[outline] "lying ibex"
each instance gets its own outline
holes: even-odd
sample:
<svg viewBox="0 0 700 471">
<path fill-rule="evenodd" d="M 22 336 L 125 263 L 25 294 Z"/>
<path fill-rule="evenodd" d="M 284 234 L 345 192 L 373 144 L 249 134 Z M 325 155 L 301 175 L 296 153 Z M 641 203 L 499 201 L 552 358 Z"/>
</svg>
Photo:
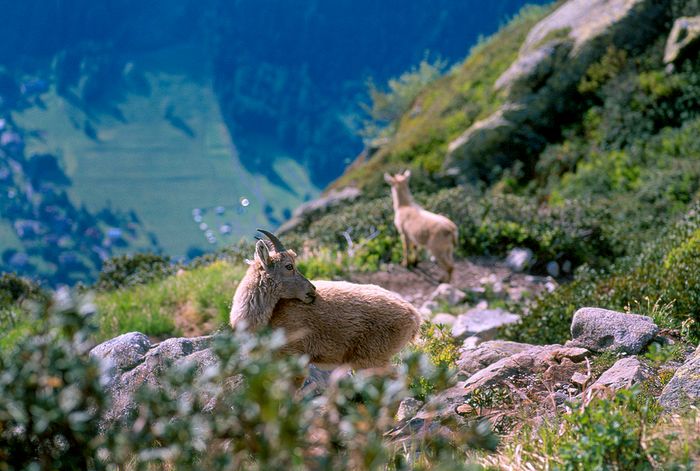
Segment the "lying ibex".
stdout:
<svg viewBox="0 0 700 471">
<path fill-rule="evenodd" d="M 420 316 L 414 307 L 396 294 L 374 285 L 360 285 L 344 282 L 316 281 L 312 283 L 296 270 L 294 252 L 286 249 L 274 235 L 266 231 L 258 230 L 268 237 L 271 243 L 261 240 L 257 242 L 255 256 L 234 295 L 230 318 L 232 328 L 243 321 L 249 330 L 265 326 L 284 329 L 288 342 L 281 353 L 306 354 L 318 368 L 330 368 L 340 365 L 349 365 L 354 368 L 388 367 L 392 356 L 416 336 L 420 323 Z"/>
<path fill-rule="evenodd" d="M 410 170 L 406 170 L 403 174 L 391 175 L 384 173 L 385 182 L 390 183 L 395 214 L 394 221 L 401 238 L 403 253 L 402 265 L 408 266 L 417 262 L 417 247 L 426 247 L 435 258 L 438 265 L 447 272 L 442 281 L 451 282 L 454 265 L 453 254 L 457 239 L 457 226 L 447 217 L 427 211 L 414 202 L 409 187 Z"/>
</svg>

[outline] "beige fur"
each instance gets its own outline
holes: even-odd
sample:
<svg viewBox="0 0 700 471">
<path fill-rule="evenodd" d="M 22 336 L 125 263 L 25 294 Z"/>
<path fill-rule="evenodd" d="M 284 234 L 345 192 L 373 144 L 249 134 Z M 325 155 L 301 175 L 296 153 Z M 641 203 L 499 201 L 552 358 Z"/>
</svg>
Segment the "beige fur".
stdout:
<svg viewBox="0 0 700 471">
<path fill-rule="evenodd" d="M 425 247 L 434 256 L 438 265 L 446 272 L 446 276 L 441 280 L 447 282 L 451 281 L 454 265 L 453 253 L 458 239 L 458 229 L 454 222 L 444 216 L 427 211 L 414 202 L 409 187 L 410 171 L 408 170 L 401 174 L 392 175 L 384 174 L 385 181 L 391 185 L 393 204 L 395 213 L 394 222 L 401 237 L 403 252 L 403 258 L 402 265 L 407 266 L 417 262 L 417 247 Z"/>
<path fill-rule="evenodd" d="M 263 325 L 284 329 L 289 343 L 282 349 L 283 354 L 308 354 L 311 362 L 322 368 L 329 368 L 341 365 L 349 365 L 354 368 L 378 368 L 388 366 L 392 356 L 417 335 L 420 323 L 420 316 L 414 307 L 396 294 L 375 285 L 361 285 L 344 282 L 314 281 L 315 292 L 309 296 L 308 287 L 299 289 L 302 284 L 292 276 L 285 278 L 278 276 L 286 272 L 271 272 L 271 267 L 281 262 L 273 261 L 264 266 L 265 248 L 256 249 L 256 257 L 236 290 L 230 320 L 233 328 L 244 320 L 249 327 L 257 328 Z M 288 264 L 293 257 L 272 252 L 268 260 L 284 260 L 283 265 Z M 296 285 L 288 290 L 285 284 Z"/>
</svg>

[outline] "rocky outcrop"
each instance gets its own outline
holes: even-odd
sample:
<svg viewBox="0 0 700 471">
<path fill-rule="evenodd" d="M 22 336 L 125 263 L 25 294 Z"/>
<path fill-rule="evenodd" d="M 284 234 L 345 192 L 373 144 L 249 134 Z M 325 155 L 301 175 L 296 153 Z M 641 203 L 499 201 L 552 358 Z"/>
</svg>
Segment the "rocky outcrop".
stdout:
<svg viewBox="0 0 700 471">
<path fill-rule="evenodd" d="M 634 355 L 640 353 L 655 337 L 659 329 L 650 317 L 613 311 L 604 309 L 587 307 L 579 309 L 574 315 L 571 327 L 572 340 L 566 346 L 581 347 L 586 348 L 594 352 L 616 352 Z"/>
<path fill-rule="evenodd" d="M 535 348 L 540 348 L 529 344 L 500 340 L 493 340 L 482 343 L 478 347 L 471 349 L 464 349 L 461 353 L 457 365 L 460 372 L 469 375 L 473 374 L 504 358 L 510 357 L 516 354 Z"/>
<path fill-rule="evenodd" d="M 352 202 L 360 196 L 361 192 L 358 188 L 350 187 L 346 187 L 339 190 L 331 190 L 325 195 L 314 200 L 305 203 L 296 208 L 290 219 L 280 226 L 276 233 L 282 235 L 302 226 L 312 219 L 317 217 L 340 205 Z"/>
<path fill-rule="evenodd" d="M 497 387 L 505 387 L 512 391 L 516 384 L 528 384 L 542 383 L 555 384 L 563 382 L 568 382 L 575 373 L 585 371 L 587 367 L 585 360 L 591 354 L 587 349 L 566 347 L 559 345 L 549 345 L 547 346 L 533 346 L 519 353 L 505 357 L 471 375 L 466 381 L 459 382 L 453 387 L 437 395 L 417 414 L 417 418 L 438 417 L 448 416 L 455 413 L 457 406 L 466 402 L 476 389 L 482 390 Z"/>
<path fill-rule="evenodd" d="M 672 378 L 664 388 L 659 398 L 659 402 L 662 407 L 667 410 L 672 411 L 684 409 L 691 405 L 696 405 L 700 404 L 700 347 L 699 346 L 692 357 L 677 370 Z"/>
<path fill-rule="evenodd" d="M 577 85 L 589 66 L 603 56 L 610 45 L 625 49 L 639 47 L 654 39 L 664 27 L 664 3 L 650 0 L 568 0 L 532 28 L 513 63 L 495 82 L 495 88 L 507 96 L 507 103 L 489 117 L 475 123 L 449 145 L 444 169 L 447 174 L 459 174 L 469 179 L 489 177 L 488 171 L 498 165 L 505 169 L 519 159 L 527 165 L 544 146 L 552 130 L 559 127 L 558 118 L 565 113 L 571 113 L 571 107 L 566 106 L 567 98 L 575 96 Z"/>
<path fill-rule="evenodd" d="M 619 360 L 610 368 L 603 373 L 595 382 L 594 384 L 606 386 L 615 390 L 631 387 L 649 379 L 653 376 L 653 370 L 635 357 L 627 357 Z"/>
<path fill-rule="evenodd" d="M 101 361 L 105 386 L 112 400 L 111 408 L 104 417 L 104 421 L 108 423 L 126 420 L 137 408 L 135 393 L 145 384 L 155 387 L 160 387 L 159 379 L 171 365 L 194 365 L 199 375 L 217 362 L 217 358 L 208 347 L 212 340 L 211 336 L 192 338 L 171 338 L 153 346 L 145 335 L 137 332 L 131 332 L 120 336 L 98 345 L 91 350 L 90 356 Z"/>
<path fill-rule="evenodd" d="M 673 26 L 666 43 L 664 55 L 664 63 L 669 64 L 683 60 L 697 54 L 700 47 L 700 16 L 694 17 L 682 17 L 675 20 Z"/>
</svg>

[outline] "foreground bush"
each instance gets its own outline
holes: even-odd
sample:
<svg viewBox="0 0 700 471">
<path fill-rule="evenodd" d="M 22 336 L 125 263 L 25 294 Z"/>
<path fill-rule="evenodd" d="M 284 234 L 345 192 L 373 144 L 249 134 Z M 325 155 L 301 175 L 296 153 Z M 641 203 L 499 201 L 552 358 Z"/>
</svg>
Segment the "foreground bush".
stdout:
<svg viewBox="0 0 700 471">
<path fill-rule="evenodd" d="M 238 332 L 217 336 L 212 348 L 219 362 L 202 372 L 192 363 L 170 368 L 160 379 L 158 388 L 146 384 L 137 392 L 138 411 L 122 423 L 104 424 L 100 419 L 111 404 L 104 385 L 103 366 L 87 355 L 95 329 L 90 304 L 77 304 L 63 291 L 55 301 L 44 305 L 34 313 L 43 326 L 37 336 L 24 337 L 12 350 L 0 352 L 0 469 L 44 468 L 49 469 L 262 469 L 467 469 L 465 449 L 470 443 L 483 442 L 489 430 L 479 427 L 463 429 L 450 439 L 440 434 L 426 435 L 397 444 L 390 443 L 384 435 L 394 424 L 393 416 L 399 401 L 407 395 L 408 378 L 420 376 L 437 385 L 446 379 L 418 354 L 409 355 L 398 367 L 396 379 L 363 374 L 337 375 L 323 395 L 312 399 L 296 392 L 295 379 L 304 372 L 305 358 L 276 356 L 275 351 L 285 341 L 278 332 L 259 336 Z"/>
</svg>

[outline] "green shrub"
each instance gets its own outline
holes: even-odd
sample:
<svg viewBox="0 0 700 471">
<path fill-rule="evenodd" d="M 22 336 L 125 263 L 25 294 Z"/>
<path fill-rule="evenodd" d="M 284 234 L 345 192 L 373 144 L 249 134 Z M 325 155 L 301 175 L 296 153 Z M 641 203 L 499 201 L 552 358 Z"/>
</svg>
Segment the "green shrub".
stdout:
<svg viewBox="0 0 700 471">
<path fill-rule="evenodd" d="M 445 379 L 419 352 L 406 355 L 397 367 L 396 378 L 362 373 L 340 377 L 318 398 L 305 397 L 296 392 L 295 378 L 304 372 L 305 358 L 278 355 L 276 351 L 285 343 L 280 332 L 255 335 L 241 331 L 215 336 L 211 349 L 219 361 L 202 375 L 193 364 L 175 365 L 164 370 L 157 387 L 146 381 L 136 394 L 137 409 L 134 416 L 117 423 L 100 423 L 100 418 L 110 406 L 99 363 L 88 356 L 94 327 L 89 305 L 76 303 L 63 291 L 57 301 L 36 312 L 43 321 L 41 335 L 24 337 L 12 351 L 0 351 L 0 466 L 4 469 L 298 469 L 471 469 L 465 451 L 471 446 L 495 447 L 495 438 L 486 427 L 474 424 L 457 429 L 451 441 L 441 434 L 429 434 L 394 445 L 385 436 L 393 426 L 395 409 L 407 393 L 407 377 L 420 376 L 432 384 L 441 384 Z"/>
<path fill-rule="evenodd" d="M 109 290 L 121 288 L 163 279 L 174 272 L 174 266 L 172 265 L 169 257 L 149 253 L 126 255 L 114 257 L 105 262 L 100 273 L 95 287 L 100 290 Z"/>
<path fill-rule="evenodd" d="M 428 367 L 424 366 L 422 370 L 414 368 L 409 368 L 409 387 L 415 397 L 421 400 L 425 400 L 430 395 L 445 388 L 450 385 L 456 363 L 459 358 L 459 344 L 451 334 L 447 326 L 425 322 L 421 325 L 419 339 L 414 351 L 425 354 L 430 363 Z M 427 368 L 431 375 L 426 375 L 424 371 Z"/>
<path fill-rule="evenodd" d="M 84 321 L 89 312 L 79 309 L 65 296 L 59 302 L 41 305 L 33 315 L 38 329 L 33 335 L 24 335 L 11 350 L 2 350 L 0 357 L 0 434 L 0 468 L 8 469 L 104 469 L 98 456 L 105 442 L 98 429 L 98 417 L 105 412 L 107 404 L 98 363 L 87 356 L 90 344 L 87 340 L 94 330 Z"/>
<path fill-rule="evenodd" d="M 700 203 L 695 203 L 678 222 L 665 229 L 664 234 L 657 239 L 651 241 L 638 253 L 619 260 L 606 271 L 580 270 L 574 281 L 536 299 L 528 315 L 517 325 L 506 330 L 506 335 L 513 340 L 538 343 L 558 343 L 568 339 L 570 323 L 574 312 L 581 307 L 594 306 L 623 311 L 641 309 L 641 313 L 653 316 L 660 325 L 679 329 L 684 328 L 684 334 L 692 343 L 700 339 L 700 301 L 697 288 L 700 284 L 700 265 L 698 261 L 697 233 L 700 229 Z"/>
</svg>

